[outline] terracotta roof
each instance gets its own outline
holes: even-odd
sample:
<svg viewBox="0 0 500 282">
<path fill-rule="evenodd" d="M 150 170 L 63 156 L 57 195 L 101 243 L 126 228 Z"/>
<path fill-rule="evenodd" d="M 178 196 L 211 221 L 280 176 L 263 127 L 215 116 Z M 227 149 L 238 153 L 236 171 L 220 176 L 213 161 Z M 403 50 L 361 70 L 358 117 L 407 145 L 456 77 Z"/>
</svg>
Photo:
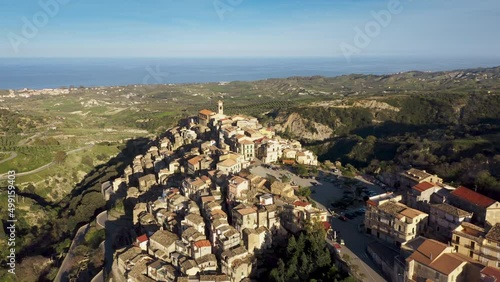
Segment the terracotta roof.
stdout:
<svg viewBox="0 0 500 282">
<path fill-rule="evenodd" d="M 492 199 L 474 191 L 463 186 L 460 186 L 452 192 L 450 193 L 453 195 L 465 201 L 467 201 L 477 206 L 484 208 L 486 208 L 496 202 Z"/>
<path fill-rule="evenodd" d="M 472 216 L 472 213 L 466 211 L 458 208 L 449 204 L 443 203 L 441 204 L 437 204 L 431 205 L 431 209 L 437 209 L 442 211 L 453 216 L 460 218 L 468 216 Z"/>
<path fill-rule="evenodd" d="M 218 209 L 211 211 L 211 216 L 220 215 L 225 216 L 223 217 L 227 218 L 227 214 L 222 210 L 221 209 Z"/>
<path fill-rule="evenodd" d="M 158 230 L 151 236 L 150 240 L 153 241 L 157 242 L 161 245 L 167 247 L 168 247 L 175 243 L 176 239 L 177 241 L 178 239 L 177 235 L 169 231 L 165 230 Z"/>
<path fill-rule="evenodd" d="M 233 180 L 235 183 L 239 185 L 240 184 L 248 180 L 246 180 L 246 179 L 239 176 L 234 176 L 230 179 L 231 183 Z"/>
<path fill-rule="evenodd" d="M 438 271 L 446 275 L 448 275 L 456 269 L 462 264 L 468 262 L 453 254 L 447 253 L 445 253 L 437 258 L 436 260 L 432 262 L 429 266 Z"/>
<path fill-rule="evenodd" d="M 194 242 L 193 245 L 199 248 L 206 247 L 211 247 L 211 244 L 209 240 L 201 240 Z"/>
<path fill-rule="evenodd" d="M 494 282 L 500 281 L 500 269 L 495 268 L 490 266 L 488 266 L 481 270 L 481 274 L 495 279 Z"/>
<path fill-rule="evenodd" d="M 137 237 L 136 241 L 140 243 L 144 242 L 148 240 L 148 238 L 146 234 L 142 235 L 138 237 Z"/>
<path fill-rule="evenodd" d="M 211 202 L 215 201 L 215 197 L 213 196 L 204 196 L 202 197 L 201 198 L 201 202 L 203 203 L 207 202 Z"/>
<path fill-rule="evenodd" d="M 428 265 L 440 254 L 446 249 L 447 245 L 443 243 L 431 239 L 427 239 L 418 247 L 416 251 L 412 253 L 412 255 L 407 259 L 408 261 L 415 260 L 422 264 Z M 432 261 L 431 259 L 432 256 Z"/>
<path fill-rule="evenodd" d="M 203 158 L 202 156 L 196 156 L 188 160 L 188 164 L 189 162 L 191 165 L 195 165 L 199 163 Z"/>
<path fill-rule="evenodd" d="M 255 209 L 251 208 L 246 208 L 242 209 L 236 210 L 239 214 L 243 215 L 247 215 L 253 213 L 257 212 L 256 211 Z"/>
<path fill-rule="evenodd" d="M 466 228 L 474 230 L 478 232 L 485 233 L 485 229 L 481 227 L 476 225 L 469 222 L 464 221 L 460 223 L 463 228 Z"/>
<path fill-rule="evenodd" d="M 437 241 L 431 239 L 427 239 L 421 244 L 415 252 L 413 252 L 411 256 L 407 258 L 407 261 L 410 261 L 414 260 L 421 264 L 429 267 L 443 274 L 448 275 L 456 269 L 461 265 L 468 262 L 466 258 L 457 254 L 453 253 L 442 253 L 447 249 L 447 245 Z"/>
<path fill-rule="evenodd" d="M 420 215 L 424 214 L 426 214 L 420 211 L 415 209 L 408 208 L 404 210 L 399 213 L 404 216 L 410 218 L 414 218 Z"/>
<path fill-rule="evenodd" d="M 413 168 L 412 168 L 401 174 L 403 175 L 414 180 L 418 180 L 427 178 L 431 176 L 433 176 L 425 171 Z"/>
<path fill-rule="evenodd" d="M 253 142 L 245 139 L 243 140 L 238 142 L 241 144 L 246 145 L 253 144 Z"/>
<path fill-rule="evenodd" d="M 500 223 L 497 223 L 492 227 L 486 235 L 486 239 L 498 242 L 500 242 Z"/>
<path fill-rule="evenodd" d="M 432 183 L 424 181 L 424 182 L 418 184 L 412 187 L 413 189 L 418 191 L 421 192 L 425 191 L 433 187 L 436 187 L 436 185 Z"/>
<path fill-rule="evenodd" d="M 207 109 L 202 109 L 204 110 L 200 110 L 199 113 L 204 115 L 209 116 L 215 114 L 215 113 Z"/>
<path fill-rule="evenodd" d="M 230 167 L 231 167 L 237 164 L 237 162 L 235 160 L 231 159 L 227 159 L 223 161 L 218 163 L 217 165 L 219 166 Z"/>
<path fill-rule="evenodd" d="M 294 206 L 298 206 L 305 207 L 309 205 L 311 205 L 311 203 L 303 201 L 296 201 L 292 204 L 294 204 Z"/>
</svg>

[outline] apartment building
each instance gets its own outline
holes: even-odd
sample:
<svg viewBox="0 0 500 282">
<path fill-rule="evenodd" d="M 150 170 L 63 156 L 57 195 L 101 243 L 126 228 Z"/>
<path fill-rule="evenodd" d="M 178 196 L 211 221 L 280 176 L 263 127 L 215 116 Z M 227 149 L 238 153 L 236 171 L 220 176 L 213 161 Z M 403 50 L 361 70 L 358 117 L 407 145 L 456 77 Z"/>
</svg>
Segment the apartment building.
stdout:
<svg viewBox="0 0 500 282">
<path fill-rule="evenodd" d="M 440 240 L 446 242 L 451 239 L 453 230 L 463 222 L 470 222 L 473 214 L 464 210 L 458 208 L 454 206 L 444 203 L 440 204 L 434 204 L 430 206 L 429 222 L 429 226 L 428 231 L 429 236 Z"/>
<path fill-rule="evenodd" d="M 394 244 L 399 247 L 402 244 L 422 234 L 427 227 L 428 221 L 428 214 L 408 207 L 406 205 L 392 201 L 387 201 L 380 205 L 376 205 L 368 202 L 365 217 L 365 224 L 366 232 L 390 243 Z"/>
<path fill-rule="evenodd" d="M 489 266 L 500 268 L 500 224 L 497 224 L 488 230 L 488 231 L 481 227 L 467 222 L 462 222 L 453 232 L 453 236 L 451 242 L 454 249 L 457 252 Z"/>
</svg>

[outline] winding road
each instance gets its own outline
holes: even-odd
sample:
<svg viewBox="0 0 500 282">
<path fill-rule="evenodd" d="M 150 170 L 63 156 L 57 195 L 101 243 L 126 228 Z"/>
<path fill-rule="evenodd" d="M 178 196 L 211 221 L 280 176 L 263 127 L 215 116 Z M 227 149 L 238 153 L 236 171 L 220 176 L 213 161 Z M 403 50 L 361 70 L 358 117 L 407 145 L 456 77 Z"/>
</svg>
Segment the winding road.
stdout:
<svg viewBox="0 0 500 282">
<path fill-rule="evenodd" d="M 89 229 L 91 225 L 87 224 L 81 227 L 80 227 L 73 240 L 67 254 L 60 267 L 54 282 L 68 281 L 67 277 L 70 270 L 74 263 L 73 258 L 74 257 L 73 253 L 75 248 L 84 240 L 85 236 Z M 99 225 L 104 225 L 107 220 L 107 211 L 102 211 L 96 218 L 96 220 Z M 99 246 L 102 247 L 103 243 Z M 100 223 L 99 221 L 100 218 Z"/>
<path fill-rule="evenodd" d="M 75 236 L 71 244 L 67 254 L 54 280 L 55 282 L 68 281 L 68 275 L 72 265 L 73 265 L 74 261 L 73 260 L 74 255 L 73 254 L 75 248 L 84 240 L 85 236 L 85 235 L 88 231 L 91 225 L 87 224 L 81 227 L 80 227 Z"/>
<path fill-rule="evenodd" d="M 49 163 L 33 170 L 26 172 L 16 173 L 16 176 L 23 176 L 32 174 L 37 173 L 46 169 L 54 165 L 56 163 L 53 161 Z M 66 152 L 67 155 L 71 154 L 90 148 L 94 146 L 93 143 L 92 145 L 88 145 L 83 147 L 72 150 Z M 0 174 L 0 180 L 1 180 L 7 177 L 8 173 L 3 173 L 5 174 Z M 8 159 L 0 162 L 1 163 L 6 161 L 12 159 L 17 156 L 17 153 L 16 152 L 16 156 L 12 157 L 12 156 Z"/>
</svg>

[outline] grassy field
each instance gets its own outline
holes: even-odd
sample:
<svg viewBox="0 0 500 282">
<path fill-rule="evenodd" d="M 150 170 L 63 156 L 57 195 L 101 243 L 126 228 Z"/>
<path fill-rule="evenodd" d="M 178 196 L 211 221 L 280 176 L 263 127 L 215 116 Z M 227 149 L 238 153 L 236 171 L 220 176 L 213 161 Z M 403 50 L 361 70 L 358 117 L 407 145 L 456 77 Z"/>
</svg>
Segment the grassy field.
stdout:
<svg viewBox="0 0 500 282">
<path fill-rule="evenodd" d="M 97 145 L 79 152 L 69 155 L 63 164 L 55 165 L 48 168 L 40 172 L 23 176 L 19 176 L 16 180 L 22 190 L 31 184 L 35 187 L 35 192 L 40 196 L 52 201 L 58 200 L 71 191 L 75 185 L 81 181 L 85 175 L 98 165 L 104 163 L 113 156 L 119 153 L 119 144 L 113 144 L 109 145 Z"/>
</svg>

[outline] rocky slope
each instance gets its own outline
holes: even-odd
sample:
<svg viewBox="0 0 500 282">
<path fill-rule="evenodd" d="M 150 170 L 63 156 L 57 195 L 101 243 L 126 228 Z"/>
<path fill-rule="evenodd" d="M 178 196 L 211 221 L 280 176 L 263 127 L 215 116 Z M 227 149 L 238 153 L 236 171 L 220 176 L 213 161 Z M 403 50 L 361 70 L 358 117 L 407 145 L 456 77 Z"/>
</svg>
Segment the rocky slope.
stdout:
<svg viewBox="0 0 500 282">
<path fill-rule="evenodd" d="M 332 137 L 334 132 L 331 128 L 326 125 L 309 120 L 304 118 L 298 113 L 294 112 L 287 116 L 283 115 L 278 116 L 276 120 L 279 123 L 275 126 L 276 132 L 291 134 L 296 137 L 300 137 L 300 139 L 314 141 L 321 140 L 321 141 Z"/>
</svg>

